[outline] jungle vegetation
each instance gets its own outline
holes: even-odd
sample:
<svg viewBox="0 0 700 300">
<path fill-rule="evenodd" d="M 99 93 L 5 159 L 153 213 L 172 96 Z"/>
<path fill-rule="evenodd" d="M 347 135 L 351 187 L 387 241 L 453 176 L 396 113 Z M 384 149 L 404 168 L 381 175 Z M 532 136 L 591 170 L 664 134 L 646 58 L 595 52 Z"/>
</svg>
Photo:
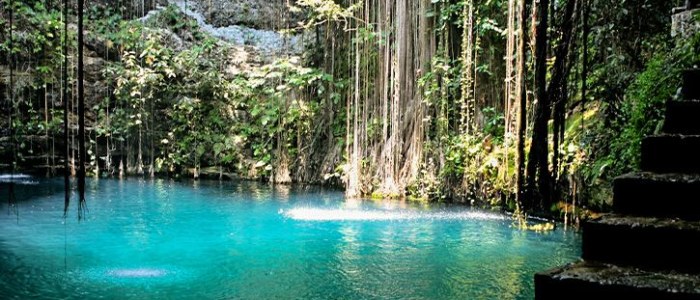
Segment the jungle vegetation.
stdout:
<svg viewBox="0 0 700 300">
<path fill-rule="evenodd" d="M 344 187 L 349 197 L 406 198 L 423 201 L 459 201 L 523 211 L 572 215 L 580 207 L 604 210 L 612 200 L 608 192 L 612 178 L 638 167 L 641 137 L 658 129 L 666 100 L 674 96 L 680 81 L 680 71 L 699 62 L 698 37 L 671 38 L 671 9 L 681 1 L 645 0 L 305 0 L 287 1 L 276 28 L 287 37 L 301 36 L 305 43 L 302 53 L 282 50 L 272 54 L 223 41 L 204 30 L 199 23 L 168 1 L 0 0 L 0 65 L 2 104 L 2 169 L 42 171 L 47 175 L 128 176 L 212 177 L 335 185 Z M 240 53 L 269 58 L 246 66 L 234 62 Z"/>
</svg>

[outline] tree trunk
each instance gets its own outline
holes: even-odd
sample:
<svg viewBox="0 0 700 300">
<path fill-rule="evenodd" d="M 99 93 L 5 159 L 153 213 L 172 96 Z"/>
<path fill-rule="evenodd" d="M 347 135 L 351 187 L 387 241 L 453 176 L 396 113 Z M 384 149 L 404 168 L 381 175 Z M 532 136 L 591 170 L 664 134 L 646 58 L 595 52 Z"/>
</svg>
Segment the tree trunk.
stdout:
<svg viewBox="0 0 700 300">
<path fill-rule="evenodd" d="M 546 88 L 548 37 L 547 39 L 549 0 L 541 0 L 538 9 L 538 22 L 536 27 L 535 46 L 535 86 L 537 101 L 535 108 L 534 124 L 532 142 L 528 159 L 527 170 L 527 188 L 528 192 L 527 199 L 524 204 L 527 210 L 535 208 L 544 209 L 550 202 L 550 174 L 548 164 L 548 124 L 551 114 L 551 109 Z"/>
<path fill-rule="evenodd" d="M 566 6 L 563 18 L 561 31 L 562 33 L 560 42 L 556 49 L 556 60 L 554 64 L 552 78 L 547 92 L 550 103 L 554 104 L 553 137 L 553 154 L 552 159 L 553 173 L 553 177 L 555 181 L 554 196 L 558 196 L 556 185 L 558 180 L 559 168 L 560 144 L 564 137 L 563 136 L 565 121 L 565 108 L 567 96 L 568 70 L 567 66 L 569 51 L 569 46 L 572 40 L 573 22 L 576 0 L 568 0 Z"/>
<path fill-rule="evenodd" d="M 517 71 L 518 91 L 517 101 L 518 99 L 517 130 L 516 185 L 516 205 L 520 208 L 523 204 L 525 173 L 525 142 L 527 111 L 527 101 L 526 66 L 527 44 L 526 40 L 527 36 L 526 32 L 528 15 L 527 12 L 528 0 L 519 0 L 519 18 L 520 23 L 518 33 L 519 37 L 518 46 L 518 64 Z"/>
</svg>

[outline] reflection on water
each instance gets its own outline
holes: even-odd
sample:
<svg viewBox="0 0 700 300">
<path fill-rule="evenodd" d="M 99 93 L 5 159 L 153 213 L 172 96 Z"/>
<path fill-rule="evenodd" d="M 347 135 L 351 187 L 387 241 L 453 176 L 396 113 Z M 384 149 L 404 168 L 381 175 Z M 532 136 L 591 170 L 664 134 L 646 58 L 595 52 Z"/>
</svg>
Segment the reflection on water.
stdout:
<svg viewBox="0 0 700 300">
<path fill-rule="evenodd" d="M 39 181 L 34 179 L 31 175 L 18 173 L 19 174 L 0 174 L 0 183 L 12 183 L 24 185 L 36 185 L 40 182 Z"/>
<path fill-rule="evenodd" d="M 273 186 L 274 191 L 274 195 L 273 196 L 277 201 L 284 202 L 288 202 L 289 198 L 290 198 L 291 188 L 289 185 L 286 185 L 282 184 L 284 185 L 277 185 Z"/>
<path fill-rule="evenodd" d="M 428 211 L 396 210 L 372 210 L 350 209 L 330 209 L 308 208 L 294 208 L 287 211 L 283 211 L 284 215 L 292 219 L 304 221 L 388 221 L 411 220 L 507 220 L 507 217 L 499 214 L 476 211 Z"/>
<path fill-rule="evenodd" d="M 0 293 L 3 299 L 48 298 L 75 299 L 109 298 L 128 299 L 279 299 L 407 299 L 533 298 L 532 274 L 578 257 L 580 239 L 577 233 L 559 230 L 545 235 L 514 230 L 508 216 L 456 206 L 414 204 L 409 202 L 345 200 L 340 192 L 292 186 L 274 187 L 259 183 L 127 179 L 90 181 L 87 198 L 90 211 L 87 220 L 77 222 L 74 203 L 66 220 L 62 218 L 63 193 L 60 180 L 43 182 L 38 186 L 18 186 L 20 218 L 0 213 Z"/>
</svg>

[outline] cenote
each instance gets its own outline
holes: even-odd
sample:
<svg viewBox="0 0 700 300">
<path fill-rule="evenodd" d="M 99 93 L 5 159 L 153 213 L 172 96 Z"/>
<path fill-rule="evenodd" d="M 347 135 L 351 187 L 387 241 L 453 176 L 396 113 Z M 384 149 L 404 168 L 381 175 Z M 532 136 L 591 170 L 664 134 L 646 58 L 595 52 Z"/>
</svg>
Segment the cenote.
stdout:
<svg viewBox="0 0 700 300">
<path fill-rule="evenodd" d="M 145 180 L 124 180 L 87 180 L 88 215 L 86 219 L 78 222 L 73 206 L 67 218 L 63 218 L 63 189 L 61 180 L 25 181 L 18 185 L 16 213 L 3 202 L 0 218 L 0 293 L 3 299 L 21 299 L 33 297 L 64 299 L 118 298 L 123 299 L 167 298 L 172 299 L 465 299 L 477 298 L 530 299 L 534 295 L 533 273 L 571 261 L 579 256 L 580 237 L 577 232 L 560 229 L 545 234 L 515 229 L 507 216 L 456 205 L 424 204 L 396 201 L 349 201 L 339 191 L 244 182 Z"/>
</svg>

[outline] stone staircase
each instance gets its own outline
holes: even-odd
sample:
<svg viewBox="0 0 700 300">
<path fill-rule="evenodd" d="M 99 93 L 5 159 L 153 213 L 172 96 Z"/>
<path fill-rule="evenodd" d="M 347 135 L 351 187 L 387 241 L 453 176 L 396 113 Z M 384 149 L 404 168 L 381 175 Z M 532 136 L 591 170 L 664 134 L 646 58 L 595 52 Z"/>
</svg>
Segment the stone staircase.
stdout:
<svg viewBox="0 0 700 300">
<path fill-rule="evenodd" d="M 700 247 L 693 246 L 700 241 L 700 68 L 683 72 L 683 100 L 668 101 L 663 133 L 645 138 L 642 144 L 641 172 L 628 174 L 615 179 L 614 184 L 613 213 L 583 224 L 582 261 L 535 275 L 536 299 L 637 299 L 700 299 Z"/>
</svg>

